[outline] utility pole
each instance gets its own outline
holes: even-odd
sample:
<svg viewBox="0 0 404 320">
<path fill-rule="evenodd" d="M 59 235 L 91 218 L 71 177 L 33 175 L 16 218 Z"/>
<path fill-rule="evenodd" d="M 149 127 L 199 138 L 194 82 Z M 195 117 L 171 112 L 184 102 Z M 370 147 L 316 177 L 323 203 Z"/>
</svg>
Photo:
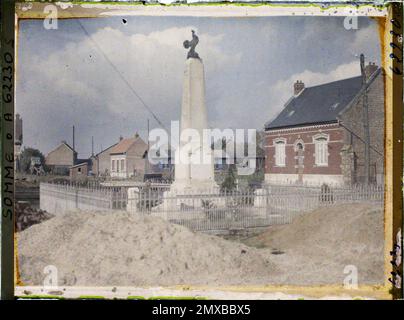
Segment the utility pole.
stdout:
<svg viewBox="0 0 404 320">
<path fill-rule="evenodd" d="M 366 85 L 367 83 L 367 76 L 365 70 L 365 59 L 364 54 L 360 54 L 360 64 L 362 79 L 362 87 L 364 90 L 362 100 L 363 100 L 362 117 L 363 121 L 364 139 L 365 148 L 364 157 L 364 172 L 365 184 L 369 184 L 370 178 L 370 134 L 369 127 L 368 104 L 368 98 Z"/>
<path fill-rule="evenodd" d="M 146 174 L 150 173 L 149 172 L 149 158 L 148 160 L 150 146 L 149 137 L 150 128 L 149 125 L 149 119 L 147 119 L 147 158 L 145 159 L 146 165 Z"/>
<path fill-rule="evenodd" d="M 91 143 L 91 147 L 92 153 L 91 151 L 92 158 L 94 155 L 94 138 L 92 135 L 91 140 L 92 138 Z"/>
<path fill-rule="evenodd" d="M 73 160 L 73 165 L 76 165 L 77 163 L 77 158 L 78 158 L 75 147 L 75 127 L 73 124 L 72 129 L 72 144 L 74 145 L 72 145 L 74 157 Z"/>
<path fill-rule="evenodd" d="M 75 150 L 75 127 L 73 124 L 72 131 L 72 145 L 74 152 Z"/>
</svg>

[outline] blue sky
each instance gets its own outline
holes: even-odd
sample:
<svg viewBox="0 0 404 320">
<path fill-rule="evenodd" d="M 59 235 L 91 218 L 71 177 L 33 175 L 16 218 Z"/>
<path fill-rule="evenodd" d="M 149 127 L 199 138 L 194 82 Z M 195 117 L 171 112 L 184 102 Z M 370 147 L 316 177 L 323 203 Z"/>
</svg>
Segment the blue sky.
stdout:
<svg viewBox="0 0 404 320">
<path fill-rule="evenodd" d="M 293 82 L 298 79 L 309 86 L 354 76 L 360 74 L 358 54 L 364 53 L 368 60 L 380 64 L 380 48 L 376 21 L 366 18 L 359 18 L 358 30 L 345 30 L 342 17 L 271 17 L 253 18 L 135 17 L 125 17 L 127 24 L 122 23 L 122 17 L 58 20 L 58 30 L 45 30 L 42 20 L 24 20 L 20 22 L 16 108 L 24 120 L 24 145 L 39 148 L 45 155 L 64 139 L 71 143 L 71 126 L 76 126 L 76 147 L 80 157 L 87 157 L 91 151 L 91 136 L 94 136 L 95 152 L 116 142 L 120 135 L 127 137 L 139 132 L 145 138 L 148 118 L 152 128 L 159 125 L 122 79 L 122 76 L 168 128 L 171 120 L 179 120 L 182 94 L 182 79 L 186 52 L 181 43 L 191 37 L 190 29 L 196 29 L 200 39 L 197 49 L 205 65 L 206 97 L 210 127 L 227 128 L 251 128 L 262 129 L 265 122 L 278 113 L 291 95 Z"/>
</svg>

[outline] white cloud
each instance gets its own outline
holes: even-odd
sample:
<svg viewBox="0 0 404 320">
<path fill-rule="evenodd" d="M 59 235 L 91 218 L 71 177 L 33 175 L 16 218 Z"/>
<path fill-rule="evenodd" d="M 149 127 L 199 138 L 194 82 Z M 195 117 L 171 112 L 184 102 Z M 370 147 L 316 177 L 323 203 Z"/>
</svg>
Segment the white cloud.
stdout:
<svg viewBox="0 0 404 320">
<path fill-rule="evenodd" d="M 106 134 L 106 126 L 110 124 L 110 141 L 121 134 L 131 134 L 135 131 L 144 130 L 147 119 L 152 117 L 118 74 L 122 75 L 156 115 L 159 119 L 167 124 L 170 119 L 179 119 L 182 90 L 182 78 L 187 51 L 183 46 L 183 40 L 190 38 L 192 26 L 181 28 L 171 28 L 147 34 L 126 34 L 119 30 L 108 27 L 100 29 L 90 37 L 77 42 L 70 42 L 48 56 L 35 54 L 30 57 L 29 63 L 25 63 L 23 71 L 27 78 L 19 88 L 19 108 L 23 108 L 23 114 L 32 120 L 25 122 L 25 129 L 36 134 L 41 140 L 49 142 L 43 151 L 47 152 L 68 134 L 69 129 L 52 126 L 47 129 L 45 134 L 38 131 L 38 123 L 48 122 L 43 116 L 47 115 L 52 122 L 59 115 L 63 120 L 65 126 L 69 128 L 74 124 L 83 130 L 101 122 L 102 126 L 94 130 Z M 200 43 L 196 50 L 204 60 L 206 72 L 211 77 L 225 68 L 231 66 L 235 68 L 241 57 L 240 55 L 230 55 L 223 52 L 220 46 L 222 34 L 211 35 L 205 33 L 200 35 Z M 116 123 L 117 119 L 128 120 L 126 124 L 129 128 L 123 128 L 124 123 Z M 26 142 L 34 146 L 37 139 L 30 141 L 28 135 Z M 113 67 L 105 58 L 98 48 L 100 48 L 111 62 Z M 108 123 L 108 118 L 115 119 L 115 123 Z M 35 111 L 27 106 L 35 105 Z"/>
<path fill-rule="evenodd" d="M 232 95 L 222 95 L 209 107 L 215 111 L 215 117 L 210 119 L 210 126 L 213 127 L 223 128 L 227 127 L 234 128 L 256 128 L 261 129 L 267 121 L 274 117 L 283 109 L 284 105 L 290 98 L 293 94 L 293 85 L 296 80 L 302 80 L 307 88 L 308 87 L 330 82 L 357 76 L 360 75 L 359 61 L 353 61 L 346 64 L 342 64 L 329 72 L 323 73 L 306 70 L 302 72 L 294 74 L 287 79 L 279 80 L 272 86 L 265 80 L 245 86 L 241 87 Z"/>
<path fill-rule="evenodd" d="M 278 81 L 275 85 L 270 88 L 270 97 L 269 108 L 270 112 L 269 116 L 273 117 L 283 109 L 284 105 L 293 94 L 293 85 L 296 80 L 304 81 L 305 87 L 309 87 L 357 76 L 360 75 L 360 68 L 359 61 L 353 61 L 349 63 L 340 65 L 330 72 L 324 73 L 314 72 L 310 70 L 306 70 L 302 72 L 293 75 L 287 79 Z"/>
<path fill-rule="evenodd" d="M 191 38 L 191 29 L 196 29 L 201 41 L 196 49 L 205 63 L 206 91 L 210 127 L 260 128 L 275 114 L 279 112 L 292 94 L 293 81 L 301 79 L 309 86 L 344 78 L 359 74 L 358 58 L 353 57 L 360 50 L 374 50 L 375 27 L 351 31 L 331 25 L 315 19 L 308 22 L 285 24 L 281 30 L 277 21 L 238 19 L 229 23 L 229 19 L 196 19 L 189 21 L 160 19 L 153 21 L 138 17 L 124 27 L 111 18 L 85 22 L 91 37 L 85 37 L 76 21 L 64 22 L 57 33 L 32 32 L 35 22 L 27 21 L 22 24 L 20 37 L 24 39 L 20 44 L 19 74 L 17 107 L 24 119 L 25 144 L 37 146 L 45 153 L 57 145 L 58 141 L 71 137 L 71 125 L 76 124 L 76 144 L 84 154 L 91 149 L 91 135 L 95 137 L 97 148 L 100 143 L 105 147 L 116 141 L 120 134 L 127 136 L 137 131 L 143 133 L 151 116 L 118 75 L 119 72 L 167 126 L 170 120 L 178 120 L 181 106 L 183 70 L 187 52 L 183 47 L 183 40 Z M 106 60 L 98 48 L 99 46 L 114 66 Z M 285 33 L 290 37 L 286 47 Z M 291 51 L 289 43 L 295 43 Z M 152 120 L 152 128 L 156 123 Z"/>
<path fill-rule="evenodd" d="M 379 35 L 378 24 L 373 22 L 366 27 L 361 27 L 359 24 L 359 29 L 356 31 L 354 40 L 348 44 L 349 49 L 352 54 L 358 56 L 362 53 L 365 48 L 369 50 L 365 55 L 366 60 L 378 63 L 380 63 L 380 49 L 381 51 L 380 45 L 376 46 L 369 46 L 370 43 L 375 43 L 375 35 Z M 379 41 L 376 43 L 380 43 L 380 40 Z"/>
<path fill-rule="evenodd" d="M 128 81 L 131 86 L 155 112 L 164 118 L 164 110 L 174 108 L 170 103 L 181 98 L 181 82 L 186 52 L 182 45 L 184 39 L 190 38 L 190 30 L 194 27 L 190 26 L 185 28 L 172 28 L 144 35 L 140 34 L 126 35 L 122 31 L 108 27 L 101 29 L 85 40 L 75 43 L 70 43 L 45 59 L 37 58 L 32 67 L 51 84 L 54 91 L 63 90 L 78 98 L 83 97 L 87 100 L 91 100 L 104 105 L 112 112 L 120 113 L 127 112 L 133 112 L 134 108 L 139 107 L 138 111 L 145 111 L 140 103 L 116 73 L 116 69 Z M 196 48 L 201 57 L 207 57 L 206 69 L 212 74 L 231 64 L 239 62 L 240 55 L 228 55 L 222 52 L 220 48 L 221 35 L 202 34 L 200 45 Z M 113 68 L 100 52 L 99 47 L 112 63 Z"/>
</svg>

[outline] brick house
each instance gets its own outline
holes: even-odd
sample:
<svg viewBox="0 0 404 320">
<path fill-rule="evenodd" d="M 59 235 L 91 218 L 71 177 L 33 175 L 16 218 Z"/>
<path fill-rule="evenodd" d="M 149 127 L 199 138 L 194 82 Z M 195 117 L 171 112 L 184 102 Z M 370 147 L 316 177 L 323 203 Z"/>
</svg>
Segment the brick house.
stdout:
<svg viewBox="0 0 404 320">
<path fill-rule="evenodd" d="M 294 85 L 294 94 L 285 105 L 283 109 L 273 120 L 266 123 L 265 128 L 266 135 L 265 140 L 266 159 L 265 168 L 265 181 L 272 184 L 295 183 L 320 184 L 325 183 L 341 185 L 346 185 L 365 182 L 366 157 L 365 153 L 366 137 L 365 132 L 366 114 L 364 105 L 367 105 L 369 130 L 369 182 L 382 184 L 384 172 L 384 81 L 383 70 L 370 62 L 364 69 L 364 75 L 305 88 L 303 81 L 297 81 Z"/>
<path fill-rule="evenodd" d="M 69 168 L 69 177 L 75 180 L 82 179 L 88 176 L 90 171 L 91 171 L 91 159 L 87 159 L 89 160 L 85 160 Z"/>
<path fill-rule="evenodd" d="M 136 134 L 134 137 L 123 139 L 115 146 L 110 150 L 110 176 L 116 178 L 122 178 L 137 177 L 143 179 L 145 171 L 145 162 L 146 160 L 144 156 L 149 146 Z"/>
<path fill-rule="evenodd" d="M 53 174 L 62 175 L 69 175 L 70 168 L 77 163 L 77 153 L 66 141 L 62 141 L 58 147 L 53 150 L 49 152 L 45 158 L 45 164 L 50 170 Z"/>
</svg>

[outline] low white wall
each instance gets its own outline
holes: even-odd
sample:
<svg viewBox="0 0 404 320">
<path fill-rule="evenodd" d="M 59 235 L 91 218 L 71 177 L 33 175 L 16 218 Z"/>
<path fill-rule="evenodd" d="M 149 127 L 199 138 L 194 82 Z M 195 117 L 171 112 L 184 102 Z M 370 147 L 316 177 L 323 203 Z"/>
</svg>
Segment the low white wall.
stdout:
<svg viewBox="0 0 404 320">
<path fill-rule="evenodd" d="M 344 183 L 343 175 L 335 175 L 313 174 L 304 174 L 302 178 L 303 184 L 316 185 L 320 185 L 326 183 L 332 185 L 343 185 Z M 271 184 L 293 184 L 298 182 L 298 174 L 265 174 L 265 182 Z"/>
<path fill-rule="evenodd" d="M 40 183 L 40 209 L 58 215 L 74 210 L 96 210 L 111 209 L 112 203 L 107 193 L 97 190 L 61 185 L 56 185 L 45 183 Z"/>
</svg>

